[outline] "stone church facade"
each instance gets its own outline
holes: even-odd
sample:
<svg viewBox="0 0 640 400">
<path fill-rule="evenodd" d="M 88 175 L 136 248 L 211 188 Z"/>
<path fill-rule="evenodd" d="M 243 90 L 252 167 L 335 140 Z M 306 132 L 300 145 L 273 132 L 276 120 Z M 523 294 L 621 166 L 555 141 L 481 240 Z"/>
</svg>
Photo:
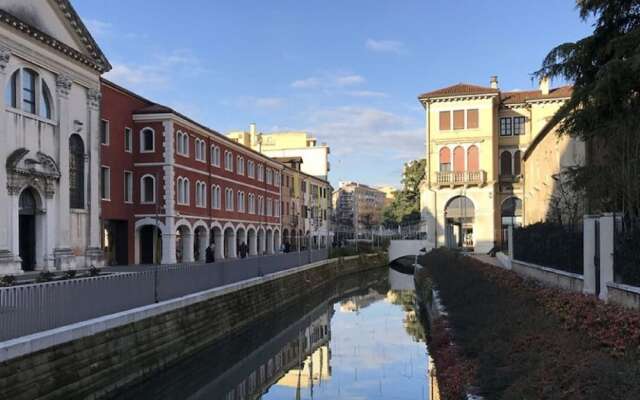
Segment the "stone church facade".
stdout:
<svg viewBox="0 0 640 400">
<path fill-rule="evenodd" d="M 0 275 L 40 269 L 61 270 L 102 265 L 100 235 L 100 196 L 98 183 L 100 178 L 100 75 L 112 68 L 68 0 L 0 0 L 0 83 L 4 93 L 0 98 L 0 242 Z"/>
</svg>

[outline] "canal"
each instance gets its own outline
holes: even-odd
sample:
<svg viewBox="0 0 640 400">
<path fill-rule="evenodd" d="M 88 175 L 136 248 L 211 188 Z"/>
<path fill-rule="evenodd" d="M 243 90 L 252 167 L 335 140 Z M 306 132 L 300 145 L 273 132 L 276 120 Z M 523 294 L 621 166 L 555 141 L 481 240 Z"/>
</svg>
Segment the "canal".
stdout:
<svg viewBox="0 0 640 400">
<path fill-rule="evenodd" d="M 166 369 L 160 373 L 149 376 L 133 387 L 123 387 L 113 395 L 116 399 L 222 399 L 226 400 L 255 399 L 271 400 L 298 399 L 429 399 L 428 356 L 424 330 L 416 315 L 415 296 L 412 277 L 390 269 L 379 269 L 356 276 L 344 278 L 309 295 L 291 307 L 276 312 L 226 339 L 211 344 L 207 349 Z"/>
</svg>

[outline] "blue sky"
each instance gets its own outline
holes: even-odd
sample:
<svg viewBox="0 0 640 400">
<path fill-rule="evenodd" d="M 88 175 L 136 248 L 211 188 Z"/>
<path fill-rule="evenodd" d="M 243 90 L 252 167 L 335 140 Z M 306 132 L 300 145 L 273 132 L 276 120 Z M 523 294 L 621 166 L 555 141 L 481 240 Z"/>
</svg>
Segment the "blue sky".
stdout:
<svg viewBox="0 0 640 400">
<path fill-rule="evenodd" d="M 73 0 L 74 5 L 114 66 L 108 78 L 155 101 L 168 105 L 223 133 L 232 130 L 248 129 L 249 122 L 257 122 L 259 130 L 307 130 L 332 147 L 330 181 L 355 180 L 370 184 L 399 184 L 403 162 L 424 156 L 424 115 L 416 97 L 420 93 L 459 82 L 488 85 L 490 75 L 498 75 L 502 90 L 533 88 L 530 73 L 537 69 L 548 50 L 559 43 L 575 40 L 588 34 L 592 27 L 580 21 L 573 0 L 446 1 L 442 0 L 309 0 L 185 0 L 181 1 L 155 0 L 152 7 L 148 0 Z"/>
</svg>

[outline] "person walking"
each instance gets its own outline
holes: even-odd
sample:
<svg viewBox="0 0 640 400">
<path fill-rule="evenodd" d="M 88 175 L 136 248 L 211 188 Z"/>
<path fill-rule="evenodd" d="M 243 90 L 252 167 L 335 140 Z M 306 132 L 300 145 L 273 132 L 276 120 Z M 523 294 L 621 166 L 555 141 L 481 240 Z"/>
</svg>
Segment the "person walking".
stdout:
<svg viewBox="0 0 640 400">
<path fill-rule="evenodd" d="M 244 242 L 242 242 L 240 246 L 240 254 L 242 259 L 246 258 L 248 251 L 248 247 L 246 243 Z"/>
<path fill-rule="evenodd" d="M 215 245 L 214 243 L 210 243 L 209 248 L 208 246 L 205 252 L 205 262 L 208 263 L 213 263 L 215 260 Z"/>
</svg>

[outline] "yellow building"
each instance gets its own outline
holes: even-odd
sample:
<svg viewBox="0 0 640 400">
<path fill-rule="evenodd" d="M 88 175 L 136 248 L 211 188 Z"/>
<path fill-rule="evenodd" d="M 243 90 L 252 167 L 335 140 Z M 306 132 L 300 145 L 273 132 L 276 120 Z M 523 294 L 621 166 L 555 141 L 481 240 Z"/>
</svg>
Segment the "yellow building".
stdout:
<svg viewBox="0 0 640 400">
<path fill-rule="evenodd" d="M 317 139 L 306 132 L 294 131 L 278 132 L 266 133 L 258 132 L 255 124 L 251 124 L 248 132 L 242 131 L 228 132 L 227 137 L 270 157 L 275 158 L 301 157 L 303 161 L 301 168 L 302 171 L 310 175 L 327 180 L 330 169 L 329 159 L 330 149 L 326 144 L 318 144 Z"/>
<path fill-rule="evenodd" d="M 567 86 L 551 89 L 546 79 L 541 82 L 538 90 L 504 92 L 499 89 L 497 77 L 492 77 L 489 87 L 461 83 L 422 94 L 418 97 L 426 112 L 426 151 L 427 157 L 426 178 L 421 191 L 422 220 L 426 222 L 428 240 L 436 247 L 442 246 L 472 249 L 477 252 L 488 252 L 500 238 L 506 225 L 518 225 L 523 223 L 523 200 L 525 198 L 523 155 L 531 145 L 542 139 L 540 135 L 549 137 L 545 143 L 552 140 L 547 127 L 549 121 L 571 94 L 571 88 Z M 548 197 L 531 194 L 531 202 L 548 202 Z M 547 164 L 548 171 L 557 171 L 567 165 Z M 584 153 L 583 145 L 575 144 L 576 154 Z"/>
<path fill-rule="evenodd" d="M 399 190 L 395 187 L 393 186 L 381 186 L 377 187 L 374 187 L 378 190 L 384 193 L 385 197 L 384 201 L 384 205 L 385 207 L 391 204 L 395 200 L 397 191 Z"/>
</svg>

